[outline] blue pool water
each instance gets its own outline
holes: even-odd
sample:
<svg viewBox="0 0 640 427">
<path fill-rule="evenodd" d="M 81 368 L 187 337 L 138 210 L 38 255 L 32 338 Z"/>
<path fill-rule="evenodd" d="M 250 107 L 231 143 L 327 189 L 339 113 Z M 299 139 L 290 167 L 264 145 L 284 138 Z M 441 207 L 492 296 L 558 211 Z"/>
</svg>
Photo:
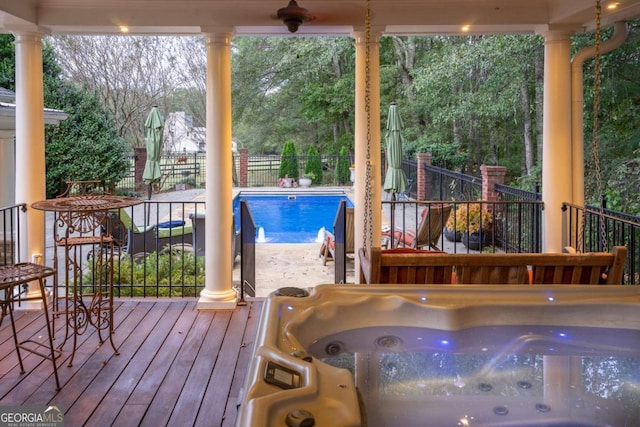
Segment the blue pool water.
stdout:
<svg viewBox="0 0 640 427">
<path fill-rule="evenodd" d="M 236 224 L 240 226 L 240 200 L 246 200 L 256 225 L 256 230 L 262 227 L 264 235 L 257 236 L 257 243 L 307 243 L 316 242 L 319 232 L 323 228 L 329 231 L 333 231 L 333 225 L 338 207 L 341 200 L 347 200 L 347 206 L 354 206 L 346 195 L 339 193 L 326 195 L 322 194 L 250 194 L 240 193 L 234 200 L 233 206 Z"/>
</svg>

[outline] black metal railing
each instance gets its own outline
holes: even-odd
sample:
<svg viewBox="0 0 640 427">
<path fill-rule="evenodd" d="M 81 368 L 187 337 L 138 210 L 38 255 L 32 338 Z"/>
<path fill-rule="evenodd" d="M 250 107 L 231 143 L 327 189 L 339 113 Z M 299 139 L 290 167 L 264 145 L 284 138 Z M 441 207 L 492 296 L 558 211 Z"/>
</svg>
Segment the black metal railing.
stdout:
<svg viewBox="0 0 640 427">
<path fill-rule="evenodd" d="M 383 237 L 389 236 L 383 243 L 390 247 L 406 246 L 411 247 L 422 247 L 441 250 L 446 248 L 448 252 L 492 251 L 499 252 L 541 252 L 541 218 L 543 205 L 541 201 L 508 201 L 504 202 L 470 201 L 433 201 L 382 201 L 383 213 L 389 217 L 389 230 L 383 230 Z M 430 209 L 448 213 L 440 216 L 428 215 Z M 422 237 L 416 242 L 415 238 L 422 232 Z"/>
<path fill-rule="evenodd" d="M 341 200 L 337 212 L 334 222 L 334 232 L 335 242 L 334 255 L 335 271 L 334 280 L 336 284 L 343 284 L 347 282 L 346 273 L 347 254 L 346 249 L 347 243 L 346 238 L 347 240 L 347 212 L 346 214 L 347 204 L 345 200 Z"/>
<path fill-rule="evenodd" d="M 603 208 L 591 206 L 584 207 L 563 203 L 563 246 L 572 248 L 581 252 L 590 252 L 611 251 L 612 246 L 627 246 L 627 259 L 623 283 L 640 285 L 640 217 L 630 215 Z"/>
<path fill-rule="evenodd" d="M 154 192 L 181 190 L 193 188 L 201 188 L 205 186 L 206 172 L 206 153 L 177 153 L 165 154 L 161 156 L 160 161 L 161 178 L 159 182 L 154 185 Z M 129 174 L 116 185 L 116 190 L 123 193 L 135 193 L 137 190 L 135 176 L 135 156 L 129 156 Z"/>
<path fill-rule="evenodd" d="M 21 258 L 21 242 L 20 227 L 22 216 L 27 211 L 26 204 L 19 204 L 7 207 L 0 208 L 0 266 L 8 265 L 26 261 Z"/>
<path fill-rule="evenodd" d="M 480 199 L 482 195 L 482 178 L 476 177 L 462 173 L 449 170 L 435 166 L 429 165 L 424 165 L 424 169 L 426 173 L 426 187 L 427 193 L 425 198 L 429 200 L 467 200 L 471 201 Z"/>
<path fill-rule="evenodd" d="M 111 213 L 106 226 L 116 239 L 114 276 L 115 280 L 115 297 L 196 297 L 204 286 L 204 248 L 195 243 L 204 241 L 204 236 L 197 237 L 198 230 L 204 233 L 204 227 L 194 228 L 193 218 L 204 217 L 204 201 L 168 202 L 146 200 L 143 204 Z M 528 192 L 503 186 L 495 186 L 505 200 L 497 202 L 428 200 L 424 201 L 382 201 L 383 214 L 388 216 L 393 232 L 387 232 L 387 243 L 389 247 L 400 246 L 396 234 L 409 235 L 412 230 L 417 230 L 426 208 L 450 206 L 450 215 L 440 217 L 434 229 L 438 233 L 436 246 L 451 252 L 467 252 L 475 250 L 461 242 L 476 233 L 480 240 L 479 250 L 505 252 L 541 252 L 542 214 L 543 205 L 538 192 Z M 610 250 L 615 245 L 625 245 L 629 249 L 624 283 L 640 284 L 640 218 L 611 210 L 592 207 L 585 209 L 565 203 L 563 222 L 563 243 L 584 252 Z M 25 261 L 20 259 L 21 224 L 28 212 L 25 203 L 0 209 L 0 230 L 4 238 L 0 242 L 0 260 L 3 264 Z M 251 230 L 251 221 L 244 220 L 241 241 L 233 240 L 229 243 L 242 247 L 241 285 L 248 284 L 250 288 L 240 289 L 250 296 L 255 286 L 255 251 L 255 228 Z M 83 254 L 83 270 L 90 281 L 95 250 Z M 53 244 L 48 232 L 44 263 L 53 259 Z M 466 185 L 477 185 L 455 174 L 440 174 L 459 179 Z"/>
<path fill-rule="evenodd" d="M 160 165 L 162 176 L 160 182 L 154 185 L 154 192 L 180 190 L 205 187 L 206 181 L 206 153 L 186 153 L 184 154 L 170 154 L 161 156 Z M 267 186 L 274 187 L 278 186 L 278 178 L 281 159 L 281 155 L 257 155 L 248 157 L 247 172 L 246 170 L 247 187 L 263 187 Z M 347 156 L 329 155 L 321 155 L 322 176 L 314 179 L 313 185 L 344 185 L 350 183 L 336 176 L 336 165 L 342 157 L 350 164 L 351 158 Z M 136 186 L 135 175 L 135 156 L 130 156 L 129 174 L 116 185 L 116 190 L 123 193 L 134 193 L 139 190 Z M 298 155 L 299 178 L 303 176 L 308 159 L 307 155 Z M 240 168 L 239 156 L 235 154 L 233 160 L 234 181 L 237 185 Z"/>
<path fill-rule="evenodd" d="M 170 202 L 144 201 L 142 204 L 109 212 L 106 221 L 101 224 L 99 232 L 109 232 L 114 238 L 113 253 L 110 246 L 87 245 L 78 258 L 82 274 L 81 283 L 92 283 L 97 274 L 107 274 L 99 269 L 105 264 L 94 262 L 99 256 L 114 255 L 113 277 L 115 297 L 196 297 L 203 288 L 205 269 L 203 249 L 196 252 L 194 230 L 191 218 L 204 215 L 204 201 Z M 56 247 L 51 236 L 47 236 L 46 258 L 61 266 L 65 255 L 63 248 Z M 64 281 L 64 268 L 58 271 L 60 286 Z"/>
<path fill-rule="evenodd" d="M 259 156 L 251 156 L 248 158 L 247 175 L 247 187 L 278 186 L 278 179 L 281 159 L 281 155 L 263 155 Z M 336 175 L 336 168 L 337 164 L 341 158 L 345 159 L 347 163 L 351 162 L 350 157 L 346 157 L 334 155 L 321 155 L 322 171 L 322 176 L 313 178 L 313 186 L 330 185 L 343 185 L 348 183 L 345 181 L 341 181 Z M 303 176 L 309 157 L 305 155 L 297 155 L 299 173 L 299 177 Z"/>
<path fill-rule="evenodd" d="M 255 250 L 256 226 L 248 204 L 245 200 L 240 200 L 240 207 L 241 239 L 241 262 L 240 291 L 240 300 L 244 301 L 245 295 L 251 297 L 255 296 L 256 290 L 255 262 Z"/>
</svg>

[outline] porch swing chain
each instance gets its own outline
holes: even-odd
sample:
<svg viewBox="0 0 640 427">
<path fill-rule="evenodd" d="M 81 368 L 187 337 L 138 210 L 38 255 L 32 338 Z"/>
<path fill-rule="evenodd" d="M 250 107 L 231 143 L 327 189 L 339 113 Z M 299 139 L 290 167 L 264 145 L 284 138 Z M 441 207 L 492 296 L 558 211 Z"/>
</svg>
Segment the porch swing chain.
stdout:
<svg viewBox="0 0 640 427">
<path fill-rule="evenodd" d="M 366 124 L 367 128 L 366 133 L 366 147 L 365 192 L 364 203 L 365 201 L 364 212 L 364 227 L 363 246 L 366 253 L 370 252 L 369 238 L 372 234 L 373 229 L 372 226 L 372 190 L 371 153 L 371 110 L 370 105 L 371 101 L 370 94 L 370 52 L 371 30 L 371 21 L 370 0 L 367 0 L 367 8 L 365 20 L 365 99 Z"/>
<path fill-rule="evenodd" d="M 597 189 L 597 196 L 599 204 L 600 219 L 600 227 L 602 247 L 602 251 L 608 252 L 608 246 L 605 222 L 603 218 L 604 214 L 604 208 L 602 202 L 602 198 L 603 192 L 602 188 L 598 141 L 599 125 L 600 100 L 601 78 L 601 19 L 602 13 L 600 0 L 596 0 L 595 45 L 594 68 L 594 95 L 592 119 L 593 124 L 592 135 L 592 148 L 589 163 L 588 172 L 595 172 L 595 178 Z M 578 239 L 582 240 L 585 228 L 585 215 L 583 214 L 581 220 L 581 229 L 578 235 Z M 585 194 L 590 194 L 591 181 L 590 176 L 588 176 Z M 577 245 L 579 249 L 583 246 L 580 240 Z M 586 209 L 586 196 L 584 208 Z"/>
</svg>

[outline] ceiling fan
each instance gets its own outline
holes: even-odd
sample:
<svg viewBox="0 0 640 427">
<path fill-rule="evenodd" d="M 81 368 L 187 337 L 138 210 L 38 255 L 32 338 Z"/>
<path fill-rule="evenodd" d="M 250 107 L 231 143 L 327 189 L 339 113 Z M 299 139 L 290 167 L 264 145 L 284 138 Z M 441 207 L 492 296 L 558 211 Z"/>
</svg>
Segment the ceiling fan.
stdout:
<svg viewBox="0 0 640 427">
<path fill-rule="evenodd" d="M 290 0 L 288 6 L 284 8 L 280 8 L 277 12 L 277 18 L 283 21 L 283 22 L 291 33 L 295 33 L 301 24 L 314 19 L 314 16 L 306 9 L 298 6 L 297 2 L 294 0 Z"/>
</svg>

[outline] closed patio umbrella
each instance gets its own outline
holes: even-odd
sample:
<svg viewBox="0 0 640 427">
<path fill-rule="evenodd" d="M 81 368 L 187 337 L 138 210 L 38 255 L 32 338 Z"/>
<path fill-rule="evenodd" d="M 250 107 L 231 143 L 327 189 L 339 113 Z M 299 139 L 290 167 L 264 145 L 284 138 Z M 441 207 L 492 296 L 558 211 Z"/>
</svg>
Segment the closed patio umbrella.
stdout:
<svg viewBox="0 0 640 427">
<path fill-rule="evenodd" d="M 160 181 L 161 177 L 160 162 L 160 157 L 162 149 L 162 139 L 164 122 L 157 106 L 153 106 L 145 121 L 146 135 L 145 141 L 147 157 L 143 174 L 143 180 L 148 183 L 149 189 L 149 200 L 151 197 L 153 183 Z"/>
<path fill-rule="evenodd" d="M 408 184 L 405 174 L 402 167 L 403 157 L 403 138 L 401 134 L 401 130 L 403 125 L 401 118 L 397 110 L 396 103 L 392 102 L 389 108 L 385 138 L 387 145 L 387 155 L 388 167 L 385 178 L 383 189 L 394 196 L 405 191 Z"/>
</svg>

